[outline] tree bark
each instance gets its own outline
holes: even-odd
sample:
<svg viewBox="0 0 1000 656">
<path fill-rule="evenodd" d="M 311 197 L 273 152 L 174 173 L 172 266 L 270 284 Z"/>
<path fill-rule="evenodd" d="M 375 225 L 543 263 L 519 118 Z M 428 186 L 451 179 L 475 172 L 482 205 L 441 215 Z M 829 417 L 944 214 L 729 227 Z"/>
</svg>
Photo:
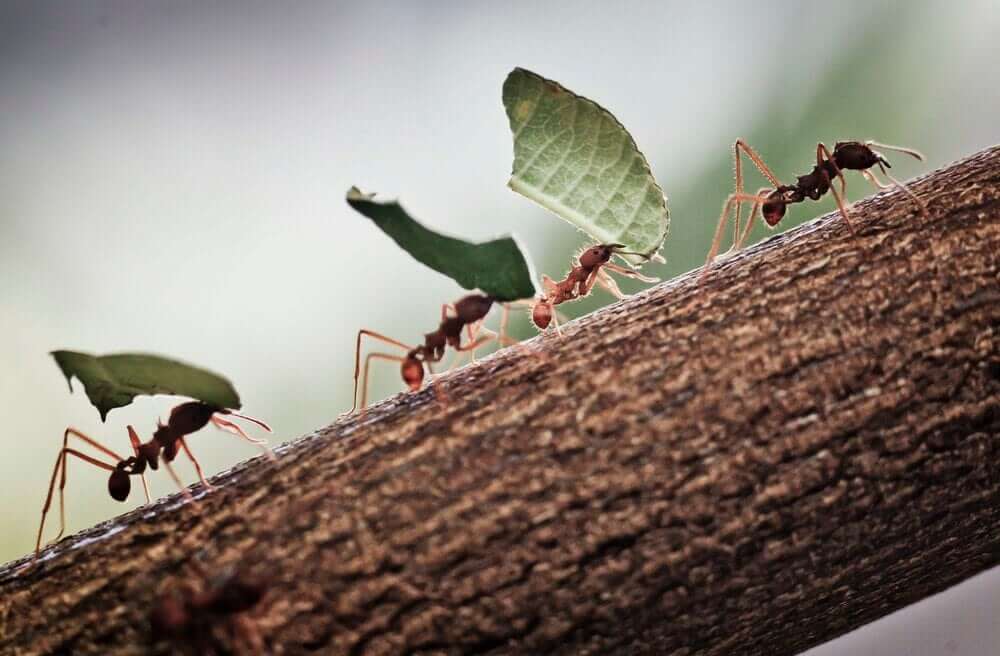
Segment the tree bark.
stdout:
<svg viewBox="0 0 1000 656">
<path fill-rule="evenodd" d="M 150 640 L 149 618 L 156 591 L 196 554 L 215 571 L 242 559 L 262 563 L 268 571 L 268 594 L 251 614 L 271 653 L 439 654 L 795 654 L 957 583 L 1000 562 L 1000 147 L 995 147 L 910 184 L 930 210 L 927 218 L 899 191 L 882 193 L 852 206 L 854 234 L 835 213 L 768 240 L 713 266 L 702 284 L 692 272 L 564 326 L 562 339 L 549 334 L 439 378 L 419 393 L 404 393 L 281 448 L 277 462 L 254 459 L 212 480 L 219 488 L 188 504 L 175 495 L 52 545 L 33 570 L 14 562 L 0 572 L 2 653 L 169 653 L 171 646 Z"/>
</svg>

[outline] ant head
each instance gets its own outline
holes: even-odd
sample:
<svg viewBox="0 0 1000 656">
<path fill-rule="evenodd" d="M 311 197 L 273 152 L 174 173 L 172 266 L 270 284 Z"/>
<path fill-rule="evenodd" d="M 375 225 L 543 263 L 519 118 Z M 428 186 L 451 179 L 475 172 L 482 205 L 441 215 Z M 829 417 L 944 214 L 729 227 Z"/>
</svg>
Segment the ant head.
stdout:
<svg viewBox="0 0 1000 656">
<path fill-rule="evenodd" d="M 108 482 L 108 490 L 111 497 L 116 500 L 122 502 L 128 498 L 130 492 L 131 486 L 129 474 L 123 469 L 127 461 L 121 461 L 110 474 Z"/>
<path fill-rule="evenodd" d="M 183 436 L 196 432 L 205 426 L 216 412 L 220 409 L 198 401 L 193 401 L 180 404 L 172 409 L 169 417 L 167 426 L 174 435 Z"/>
<path fill-rule="evenodd" d="M 610 244 L 599 244 L 586 249 L 579 257 L 580 265 L 586 269 L 592 269 L 607 263 L 611 258 L 613 254 L 625 247 L 621 244 L 614 243 Z"/>
<path fill-rule="evenodd" d="M 409 387 L 411 391 L 415 391 L 419 390 L 422 384 L 424 376 L 424 369 L 423 364 L 416 356 L 411 353 L 404 360 L 401 366 L 401 374 L 404 381 Z"/>
<path fill-rule="evenodd" d="M 468 324 L 473 323 L 482 319 L 487 315 L 491 308 L 494 301 L 492 297 L 480 294 L 472 294 L 457 301 L 454 306 L 457 318 L 461 320 L 463 324 Z"/>
<path fill-rule="evenodd" d="M 553 308 L 548 299 L 542 296 L 534 305 L 532 309 L 532 321 L 539 329 L 544 330 L 550 324 L 553 313 Z"/>
<path fill-rule="evenodd" d="M 882 155 L 863 143 L 855 141 L 848 142 L 837 142 L 834 148 L 833 157 L 838 167 L 842 169 L 855 170 L 866 170 L 881 162 L 887 166 L 889 165 Z"/>
<path fill-rule="evenodd" d="M 785 214 L 787 205 L 786 201 L 782 193 L 777 190 L 773 190 L 767 197 L 761 208 L 762 215 L 767 224 L 772 227 L 778 224 L 782 219 Z"/>
</svg>

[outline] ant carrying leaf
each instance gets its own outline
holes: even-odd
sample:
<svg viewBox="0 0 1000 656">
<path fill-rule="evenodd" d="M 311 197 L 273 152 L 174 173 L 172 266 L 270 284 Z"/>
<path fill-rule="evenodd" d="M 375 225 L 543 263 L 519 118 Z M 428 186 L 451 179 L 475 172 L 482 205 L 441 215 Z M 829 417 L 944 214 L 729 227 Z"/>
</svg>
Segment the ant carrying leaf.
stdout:
<svg viewBox="0 0 1000 656">
<path fill-rule="evenodd" d="M 548 79 L 518 67 L 509 74 L 503 86 L 503 100 L 513 137 L 514 157 L 510 187 L 588 234 L 599 243 L 584 250 L 564 280 L 558 281 L 543 276 L 542 295 L 530 303 L 534 325 L 544 330 L 552 321 L 559 330 L 555 306 L 587 296 L 597 283 L 621 300 L 624 296 L 608 271 L 646 282 L 658 281 L 609 261 L 616 255 L 634 266 L 659 258 L 658 253 L 669 231 L 669 214 L 664 195 L 630 133 L 608 110 Z"/>
<path fill-rule="evenodd" d="M 273 459 L 265 441 L 250 437 L 232 418 L 247 420 L 270 432 L 270 427 L 262 421 L 236 412 L 240 407 L 239 397 L 229 381 L 214 373 L 162 357 L 144 354 L 124 354 L 98 357 L 72 351 L 57 351 L 52 354 L 69 381 L 74 376 L 83 381 L 89 397 L 104 418 L 110 409 L 127 405 L 137 394 L 183 394 L 198 399 L 180 404 L 172 409 L 166 424 L 160 423 L 148 441 L 143 443 L 132 425 L 127 427 L 133 455 L 124 457 L 76 428 L 68 427 L 64 432 L 63 443 L 53 469 L 36 540 L 36 558 L 40 552 L 46 516 L 50 508 L 57 478 L 59 483 L 60 529 L 57 540 L 65 530 L 65 509 L 64 496 L 69 458 L 72 457 L 109 472 L 108 494 L 117 501 L 126 501 L 131 491 L 131 476 L 140 476 L 147 503 L 150 497 L 145 475 L 146 469 L 157 470 L 161 459 L 168 472 L 187 497 L 191 497 L 170 464 L 181 450 L 190 459 L 203 485 L 210 488 L 199 463 L 188 447 L 186 437 L 209 424 L 259 446 Z M 87 453 L 68 445 L 72 436 L 97 453 Z M 208 399 L 222 400 L 227 406 L 218 405 Z"/>
<path fill-rule="evenodd" d="M 373 359 L 399 362 L 402 381 L 414 392 L 421 388 L 427 370 L 443 359 L 449 347 L 457 353 L 470 353 L 487 342 L 495 339 L 504 344 L 510 341 L 506 336 L 507 303 L 532 297 L 535 293 L 533 269 L 527 256 L 514 238 L 509 236 L 478 244 L 440 234 L 422 225 L 408 214 L 398 202 L 375 202 L 373 194 L 365 194 L 353 187 L 347 192 L 347 202 L 354 209 L 368 218 L 418 261 L 449 277 L 466 289 L 477 289 L 481 292 L 466 296 L 454 303 L 442 306 L 440 322 L 436 330 L 425 335 L 423 344 L 413 346 L 368 329 L 359 330 L 356 343 L 353 411 L 359 408 L 358 387 L 362 388 L 360 406 L 363 410 L 367 404 L 369 367 Z M 483 321 L 495 303 L 503 304 L 504 311 L 499 332 L 479 337 Z M 363 337 L 377 340 L 387 345 L 401 350 L 401 354 L 378 352 L 368 354 L 361 369 L 361 350 Z M 469 342 L 462 343 L 463 330 L 467 333 Z"/>
</svg>

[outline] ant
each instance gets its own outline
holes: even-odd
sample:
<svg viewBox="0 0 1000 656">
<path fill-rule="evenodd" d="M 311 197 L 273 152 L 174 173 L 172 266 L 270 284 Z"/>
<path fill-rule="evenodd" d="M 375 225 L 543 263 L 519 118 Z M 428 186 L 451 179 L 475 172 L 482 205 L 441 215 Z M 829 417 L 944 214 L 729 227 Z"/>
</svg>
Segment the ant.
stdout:
<svg viewBox="0 0 1000 656">
<path fill-rule="evenodd" d="M 879 180 L 871 169 L 877 165 L 881 172 L 916 203 L 922 215 L 927 216 L 926 206 L 907 186 L 890 175 L 886 168 L 892 168 L 884 156 L 872 147 L 880 148 L 909 155 L 921 161 L 925 158 L 916 150 L 869 141 L 854 141 L 836 142 L 832 154 L 822 141 L 816 145 L 816 165 L 810 173 L 798 177 L 796 183 L 789 185 L 782 184 L 753 149 L 740 138 L 734 145 L 736 189 L 725 202 L 705 265 L 714 259 L 718 251 L 725 225 L 728 220 L 731 207 L 735 204 L 734 235 L 731 250 L 738 250 L 748 237 L 759 208 L 765 222 L 772 228 L 778 224 L 784 216 L 788 205 L 801 202 L 807 199 L 818 200 L 828 192 L 832 192 L 840 212 L 850 229 L 854 230 L 844 201 L 846 183 L 843 170 L 857 170 L 879 190 L 891 187 Z M 741 161 L 741 153 L 747 157 L 774 187 L 763 187 L 754 195 L 744 193 Z M 740 226 L 741 202 L 752 202 L 753 206 L 747 224 L 741 233 Z M 840 182 L 840 192 L 832 184 L 835 178 Z"/>
<path fill-rule="evenodd" d="M 108 490 L 111 497 L 118 501 L 126 501 L 131 490 L 130 476 L 137 475 L 141 478 L 147 503 L 151 500 L 145 474 L 147 466 L 156 471 L 161 455 L 166 469 L 185 495 L 190 498 L 190 494 L 170 464 L 175 458 L 180 447 L 193 463 L 202 484 L 208 489 L 213 488 L 205 478 L 200 465 L 189 449 L 185 437 L 211 423 L 218 428 L 258 445 L 273 459 L 273 455 L 265 445 L 265 441 L 249 437 L 240 426 L 219 416 L 224 415 L 247 420 L 271 433 L 271 428 L 263 421 L 197 401 L 181 403 L 171 410 L 167 424 L 160 423 L 148 442 L 143 443 L 132 426 L 127 427 L 134 455 L 125 458 L 75 428 L 69 427 L 65 430 L 63 446 L 56 460 L 43 510 L 36 543 L 35 558 L 39 555 L 46 516 L 50 508 L 57 473 L 61 472 L 59 488 L 60 530 L 56 540 L 62 536 L 65 529 L 64 492 L 67 475 L 67 456 L 71 455 L 102 469 L 110 471 Z M 117 462 L 113 465 L 69 447 L 68 442 L 70 436 L 76 437 Z"/>
<path fill-rule="evenodd" d="M 363 376 L 360 376 L 362 390 L 361 409 L 365 408 L 367 404 L 369 366 L 372 359 L 382 359 L 401 363 L 401 377 L 412 392 L 421 389 L 425 373 L 424 366 L 433 374 L 432 365 L 443 360 L 447 347 L 452 347 L 459 353 L 472 351 L 490 340 L 497 339 L 502 343 L 507 339 L 504 335 L 507 317 L 506 305 L 501 322 L 500 333 L 476 338 L 482 322 L 496 301 L 493 297 L 481 294 L 472 294 L 462 298 L 455 303 L 442 305 L 441 320 L 438 329 L 425 335 L 423 344 L 413 347 L 386 336 L 367 329 L 360 330 L 357 337 L 354 382 L 354 404 L 350 412 L 357 410 L 360 367 L 361 342 L 364 335 L 401 348 L 407 351 L 405 357 L 379 352 L 370 353 L 366 356 Z M 467 329 L 470 342 L 463 345 L 460 340 L 463 329 Z"/>
<path fill-rule="evenodd" d="M 153 641 L 167 640 L 179 645 L 186 643 L 195 653 L 202 654 L 219 652 L 230 653 L 263 654 L 264 642 L 256 626 L 245 614 L 260 603 L 268 587 L 262 578 L 251 576 L 240 569 L 228 568 L 211 578 L 200 563 L 193 559 L 189 565 L 200 581 L 186 580 L 173 587 L 169 587 L 159 595 L 149 617 Z M 223 637 L 232 649 L 226 651 Z"/>
<path fill-rule="evenodd" d="M 542 276 L 543 294 L 534 301 L 530 301 L 532 321 L 540 330 L 544 330 L 554 321 L 556 332 L 561 335 L 555 306 L 565 302 L 587 297 L 595 284 L 599 284 L 620 300 L 625 298 L 616 282 L 606 271 L 610 271 L 648 283 L 656 283 L 658 279 L 644 276 L 635 271 L 610 262 L 613 255 L 622 255 L 633 254 L 623 250 L 625 245 L 616 243 L 595 245 L 584 250 L 578 257 L 578 264 L 572 267 L 564 280 L 558 282 L 545 275 Z"/>
</svg>

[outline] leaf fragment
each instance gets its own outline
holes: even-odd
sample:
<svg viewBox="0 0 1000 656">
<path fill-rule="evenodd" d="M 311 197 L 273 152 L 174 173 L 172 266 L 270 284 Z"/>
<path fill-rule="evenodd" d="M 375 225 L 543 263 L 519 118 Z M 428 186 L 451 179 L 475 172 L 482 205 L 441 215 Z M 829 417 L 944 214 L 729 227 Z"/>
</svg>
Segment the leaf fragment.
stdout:
<svg viewBox="0 0 1000 656">
<path fill-rule="evenodd" d="M 174 360 L 151 354 L 125 353 L 100 356 L 66 350 L 58 350 L 51 353 L 72 389 L 72 380 L 75 376 L 84 386 L 88 398 L 98 410 L 103 422 L 112 409 L 129 405 L 137 395 L 150 395 L 163 394 L 189 397 L 218 408 L 236 410 L 241 407 L 240 398 L 229 380 L 215 373 Z"/>
<path fill-rule="evenodd" d="M 640 254 L 625 257 L 633 264 L 640 264 L 656 257 L 667 235 L 670 220 L 665 196 L 653 176 L 647 161 L 626 129 L 610 112 L 591 100 L 576 94 L 553 81 L 521 68 L 514 68 L 503 84 L 503 100 L 514 142 L 514 159 L 510 187 L 585 232 L 600 243 L 621 243 L 629 251 Z"/>
<path fill-rule="evenodd" d="M 382 202 L 374 200 L 375 194 L 364 193 L 354 186 L 346 194 L 347 203 L 358 212 L 371 220 L 403 249 L 421 263 L 451 278 L 465 289 L 477 289 L 501 302 L 506 302 L 533 297 L 535 293 L 534 272 L 529 260 L 515 238 L 507 236 L 483 243 L 474 243 L 441 234 L 426 227 L 411 217 L 397 201 Z"/>
</svg>

